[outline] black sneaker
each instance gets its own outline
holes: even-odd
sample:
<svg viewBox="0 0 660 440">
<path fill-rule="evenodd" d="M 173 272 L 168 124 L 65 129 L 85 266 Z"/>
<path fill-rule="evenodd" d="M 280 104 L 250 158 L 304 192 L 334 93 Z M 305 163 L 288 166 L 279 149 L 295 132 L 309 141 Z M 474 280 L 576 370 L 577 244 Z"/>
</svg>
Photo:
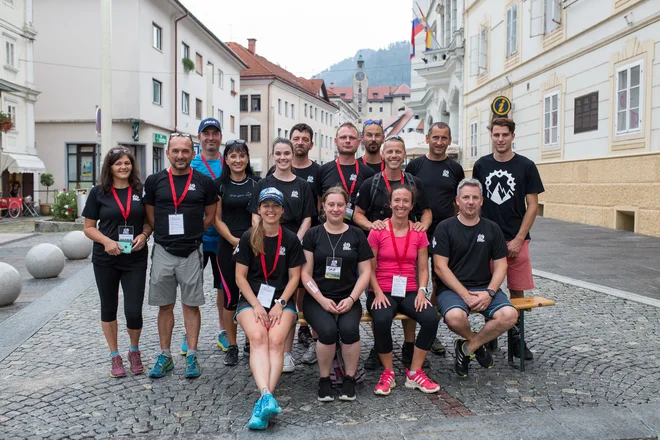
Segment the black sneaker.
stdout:
<svg viewBox="0 0 660 440">
<path fill-rule="evenodd" d="M 375 370 L 381 367 L 382 364 L 378 355 L 374 348 L 372 348 L 370 352 L 368 357 L 364 363 L 364 367 L 369 370 Z"/>
<path fill-rule="evenodd" d="M 519 358 L 520 356 L 520 340 L 518 327 L 514 326 L 512 329 L 512 333 L 513 339 L 512 343 L 513 355 L 514 357 Z M 524 350 L 524 360 L 533 360 L 534 357 L 532 353 L 525 343 Z"/>
<path fill-rule="evenodd" d="M 298 332 L 298 342 L 304 346 L 304 347 L 308 348 L 313 340 L 310 328 L 309 326 L 300 326 Z"/>
<path fill-rule="evenodd" d="M 238 356 L 239 352 L 238 347 L 237 345 L 230 345 L 225 355 L 223 363 L 227 366 L 233 366 L 237 365 L 238 361 Z"/>
<path fill-rule="evenodd" d="M 460 378 L 467 378 L 469 370 L 469 363 L 475 356 L 474 354 L 470 355 L 465 354 L 463 350 L 463 346 L 467 341 L 463 339 L 453 341 L 454 343 L 455 357 L 454 370 Z"/>
<path fill-rule="evenodd" d="M 244 345 L 243 352 L 244 352 L 244 356 L 249 357 L 250 355 L 250 344 L 248 343 Z"/>
<path fill-rule="evenodd" d="M 444 346 L 440 340 L 436 337 L 430 349 L 431 352 L 437 355 L 442 355 L 443 357 L 446 353 L 446 350 Z"/>
<path fill-rule="evenodd" d="M 355 378 L 351 376 L 344 376 L 339 397 L 340 400 L 347 401 L 352 401 L 356 399 L 356 394 L 355 390 L 356 382 Z"/>
<path fill-rule="evenodd" d="M 486 345 L 482 345 L 480 348 L 475 351 L 475 356 L 477 360 L 481 367 L 489 369 L 492 368 L 494 363 L 492 355 L 489 349 Z"/>
<path fill-rule="evenodd" d="M 330 377 L 321 377 L 319 381 L 318 392 L 318 400 L 322 402 L 327 402 L 334 401 L 332 386 L 332 382 Z"/>
<path fill-rule="evenodd" d="M 411 367 L 412 360 L 414 353 L 414 343 L 404 343 L 403 347 L 402 345 L 402 350 L 401 354 L 402 358 L 402 362 L 407 369 Z M 430 362 L 427 356 L 424 361 L 422 368 L 430 368 Z"/>
</svg>

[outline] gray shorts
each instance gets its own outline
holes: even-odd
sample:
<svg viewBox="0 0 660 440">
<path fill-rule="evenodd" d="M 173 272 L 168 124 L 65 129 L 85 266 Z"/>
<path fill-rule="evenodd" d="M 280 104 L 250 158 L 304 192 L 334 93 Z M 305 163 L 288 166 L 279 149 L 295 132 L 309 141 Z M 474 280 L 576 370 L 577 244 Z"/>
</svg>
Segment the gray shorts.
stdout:
<svg viewBox="0 0 660 440">
<path fill-rule="evenodd" d="M 156 306 L 166 306 L 176 303 L 177 285 L 181 287 L 181 302 L 188 306 L 200 306 L 205 304 L 203 288 L 203 251 L 201 246 L 185 258 L 170 254 L 160 244 L 155 244 L 153 248 L 148 301 L 149 305 Z"/>
</svg>

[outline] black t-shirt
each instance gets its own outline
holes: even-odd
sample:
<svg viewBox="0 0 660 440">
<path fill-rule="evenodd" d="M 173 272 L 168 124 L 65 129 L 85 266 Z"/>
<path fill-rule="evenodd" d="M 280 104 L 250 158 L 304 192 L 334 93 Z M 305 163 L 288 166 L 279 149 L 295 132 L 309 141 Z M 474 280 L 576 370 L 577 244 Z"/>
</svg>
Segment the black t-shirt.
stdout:
<svg viewBox="0 0 660 440">
<path fill-rule="evenodd" d="M 146 179 L 143 198 L 144 203 L 155 207 L 154 234 L 154 239 L 156 243 L 166 248 L 176 244 L 177 248 L 189 250 L 198 247 L 205 232 L 204 227 L 204 219 L 205 207 L 217 203 L 217 191 L 212 179 L 208 176 L 192 170 L 193 175 L 188 192 L 178 207 L 178 213 L 183 214 L 184 234 L 178 235 L 169 235 L 169 215 L 175 213 L 171 187 L 167 169 L 151 175 Z M 185 175 L 173 175 L 173 179 L 177 198 L 181 198 L 189 176 Z"/>
<path fill-rule="evenodd" d="M 374 172 L 375 173 L 383 172 L 384 170 L 384 162 L 382 161 L 378 163 L 370 163 L 366 161 L 365 156 L 363 156 L 357 159 L 360 163 L 361 163 L 371 168 Z"/>
<path fill-rule="evenodd" d="M 357 176 L 355 165 L 340 165 L 349 193 L 353 182 L 355 182 L 355 186 L 353 191 L 350 195 L 350 201 L 351 207 L 355 207 L 358 193 L 363 182 L 368 178 L 375 174 L 371 168 L 365 165 L 360 161 L 355 161 L 359 166 Z M 322 165 L 319 171 L 319 176 L 317 184 L 317 192 L 322 196 L 330 187 L 338 186 L 345 188 L 343 184 L 337 168 L 337 162 L 333 161 Z M 355 225 L 352 221 L 346 223 Z"/>
<path fill-rule="evenodd" d="M 444 220 L 455 215 L 455 203 L 456 193 L 459 182 L 465 178 L 464 170 L 460 164 L 454 160 L 448 157 L 441 161 L 435 161 L 428 159 L 425 155 L 414 159 L 409 162 L 405 171 L 419 178 L 424 188 L 428 205 L 432 211 L 433 219 L 431 226 L 429 230 L 431 234 L 439 223 Z"/>
<path fill-rule="evenodd" d="M 309 230 L 305 235 L 302 243 L 303 249 L 314 253 L 314 262 L 313 277 L 322 294 L 329 298 L 339 300 L 346 298 L 351 292 L 358 278 L 357 267 L 358 263 L 373 258 L 373 254 L 364 234 L 359 228 L 349 225 L 347 230 L 342 234 L 329 234 L 322 224 Z M 332 246 L 336 244 L 334 257 L 341 258 L 340 279 L 325 279 L 326 267 L 326 259 L 333 256 Z"/>
<path fill-rule="evenodd" d="M 384 174 L 380 173 L 365 180 L 362 185 L 358 194 L 357 205 L 364 210 L 369 221 L 384 220 L 392 217 L 392 211 L 390 205 L 390 193 L 386 187 Z M 410 214 L 411 221 L 420 221 L 422 211 L 429 208 L 422 182 L 416 176 L 404 176 L 404 183 L 413 186 L 417 189 L 416 201 Z M 390 188 L 401 184 L 401 179 L 396 180 L 388 180 L 390 184 Z M 373 199 L 371 195 L 374 180 L 378 180 L 373 192 Z"/>
<path fill-rule="evenodd" d="M 482 209 L 482 217 L 492 220 L 498 224 L 502 230 L 507 241 L 512 240 L 517 235 L 527 208 L 526 199 L 526 194 L 539 194 L 545 191 L 537 168 L 534 162 L 516 153 L 513 158 L 506 162 L 495 161 L 493 153 L 479 158 L 473 167 L 472 177 L 479 180 L 483 187 L 484 202 Z M 530 239 L 529 232 L 525 238 Z"/>
<path fill-rule="evenodd" d="M 222 220 L 227 226 L 234 237 L 240 238 L 244 232 L 250 228 L 252 219 L 249 209 L 249 205 L 259 178 L 255 176 L 247 176 L 242 181 L 236 182 L 230 179 L 228 183 L 223 184 L 219 178 L 214 181 L 219 196 L 222 200 Z"/>
<path fill-rule="evenodd" d="M 251 213 L 258 214 L 258 200 L 260 191 L 269 187 L 275 187 L 283 193 L 284 197 L 284 211 L 280 222 L 283 227 L 297 233 L 304 219 L 316 215 L 316 201 L 309 186 L 306 181 L 297 176 L 293 181 L 287 182 L 277 179 L 274 175 L 270 175 L 259 181 L 252 196 L 249 208 Z"/>
<path fill-rule="evenodd" d="M 317 162 L 312 161 L 311 165 L 305 168 L 298 168 L 292 167 L 294 174 L 306 181 L 309 185 L 313 195 L 315 207 L 317 205 L 317 199 L 321 194 L 318 193 L 317 181 L 318 179 L 319 171 L 321 167 Z M 315 226 L 319 224 L 318 214 L 315 214 L 312 218 L 312 226 Z M 276 169 L 275 165 L 270 168 L 267 175 L 272 175 Z"/>
<path fill-rule="evenodd" d="M 491 260 L 497 260 L 508 256 L 508 249 L 502 232 L 497 224 L 482 217 L 476 226 L 467 226 L 461 223 L 458 217 L 452 217 L 441 222 L 436 229 L 431 242 L 431 253 L 449 258 L 448 267 L 465 288 L 486 288 L 492 279 L 490 264 Z M 436 275 L 440 293 L 448 289 Z"/>
<path fill-rule="evenodd" d="M 124 218 L 112 192 L 104 193 L 99 185 L 90 189 L 82 215 L 85 219 L 99 220 L 98 228 L 101 233 L 113 240 L 117 241 L 119 232 L 118 227 L 125 225 Z M 103 245 L 95 242 L 93 246 L 92 262 L 102 266 L 111 266 L 126 270 L 146 269 L 148 252 L 146 247 L 139 251 L 128 254 L 121 254 L 117 256 L 112 256 L 106 253 Z M 127 225 L 132 226 L 134 237 L 142 233 L 146 215 L 142 200 L 142 189 L 133 191 L 130 204 L 130 210 Z M 117 195 L 125 210 L 128 194 L 128 188 L 116 189 Z"/>
<path fill-rule="evenodd" d="M 274 299 L 280 298 L 289 280 L 288 269 L 300 266 L 305 263 L 305 259 L 300 242 L 295 233 L 283 228 L 281 248 L 277 250 L 278 237 L 265 237 L 264 245 L 265 255 L 266 272 L 270 273 L 273 268 L 275 257 L 275 252 L 279 251 L 279 257 L 276 268 L 268 278 L 268 285 L 275 287 Z M 255 256 L 250 245 L 251 228 L 241 236 L 238 246 L 235 248 L 232 259 L 236 262 L 248 267 L 247 279 L 255 296 L 257 296 L 261 285 L 265 282 L 260 256 Z"/>
</svg>

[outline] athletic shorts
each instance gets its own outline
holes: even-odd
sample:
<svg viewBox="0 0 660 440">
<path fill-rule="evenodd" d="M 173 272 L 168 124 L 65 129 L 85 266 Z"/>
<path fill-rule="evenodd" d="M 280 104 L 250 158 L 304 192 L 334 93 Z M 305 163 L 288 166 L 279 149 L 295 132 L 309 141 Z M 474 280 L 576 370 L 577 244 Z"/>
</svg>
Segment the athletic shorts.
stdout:
<svg viewBox="0 0 660 440">
<path fill-rule="evenodd" d="M 203 268 L 205 269 L 210 260 L 213 274 L 213 285 L 215 289 L 222 289 L 221 282 L 220 272 L 217 259 L 217 256 L 215 252 L 207 251 L 203 251 Z"/>
<path fill-rule="evenodd" d="M 453 291 L 449 290 L 446 290 L 437 295 L 436 302 L 437 308 L 441 315 L 444 317 L 447 312 L 455 308 L 461 308 L 469 317 L 470 311 L 468 306 L 460 295 Z M 492 300 L 490 304 L 481 314 L 486 318 L 492 318 L 495 312 L 504 307 L 514 307 L 500 288 Z M 476 288 L 471 290 L 485 290 L 486 286 L 482 289 Z"/>
<path fill-rule="evenodd" d="M 176 303 L 177 285 L 181 287 L 181 300 L 183 304 L 193 307 L 205 304 L 203 289 L 203 252 L 201 246 L 184 258 L 170 254 L 160 244 L 155 244 L 151 255 L 152 261 L 150 275 L 149 294 L 148 301 L 151 306 L 166 306 Z"/>
<path fill-rule="evenodd" d="M 529 250 L 529 244 L 530 240 L 525 240 L 517 257 L 513 258 L 507 257 L 507 262 L 508 266 L 507 273 L 507 288 L 510 290 L 519 290 L 523 291 L 532 289 L 535 287 L 532 273 L 532 268 Z"/>
<path fill-rule="evenodd" d="M 245 298 L 241 295 L 239 299 L 238 303 L 234 317 L 234 322 L 237 323 L 237 318 L 238 314 L 247 309 L 251 309 L 253 308 Z M 293 297 L 288 300 L 288 301 L 283 310 L 293 312 L 296 318 L 296 323 L 298 320 L 298 315 L 297 308 Z M 265 308 L 266 312 L 270 312 L 270 308 Z"/>
</svg>

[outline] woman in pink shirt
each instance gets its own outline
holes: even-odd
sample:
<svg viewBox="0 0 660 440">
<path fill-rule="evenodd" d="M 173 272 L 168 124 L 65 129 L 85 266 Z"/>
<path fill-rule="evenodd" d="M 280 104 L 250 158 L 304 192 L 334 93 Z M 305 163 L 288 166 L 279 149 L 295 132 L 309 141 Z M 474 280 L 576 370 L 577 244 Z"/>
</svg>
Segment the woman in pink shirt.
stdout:
<svg viewBox="0 0 660 440">
<path fill-rule="evenodd" d="M 375 348 L 385 369 L 374 391 L 378 395 L 388 395 L 396 385 L 393 369 L 392 352 L 393 347 L 391 329 L 394 317 L 400 312 L 419 323 L 421 327 L 415 343 L 413 358 L 410 369 L 406 371 L 406 387 L 420 390 L 425 393 L 434 393 L 441 389 L 439 385 L 428 378 L 422 369 L 423 363 L 434 340 L 439 322 L 438 315 L 426 296 L 429 275 L 428 264 L 428 249 L 429 243 L 425 232 L 416 232 L 413 228 L 408 216 L 414 205 L 415 189 L 407 185 L 400 185 L 393 188 L 390 201 L 393 216 L 386 221 L 386 228 L 382 230 L 371 230 L 368 240 L 375 257 L 372 261 L 371 288 L 367 298 L 367 307 L 373 320 Z"/>
</svg>

